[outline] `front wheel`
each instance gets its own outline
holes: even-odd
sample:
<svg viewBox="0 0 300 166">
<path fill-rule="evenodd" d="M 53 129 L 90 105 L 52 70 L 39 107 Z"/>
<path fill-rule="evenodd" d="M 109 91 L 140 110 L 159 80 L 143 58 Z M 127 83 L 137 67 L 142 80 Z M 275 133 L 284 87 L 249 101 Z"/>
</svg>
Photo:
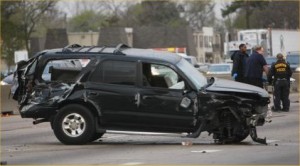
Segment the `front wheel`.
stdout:
<svg viewBox="0 0 300 166">
<path fill-rule="evenodd" d="M 247 138 L 250 132 L 250 130 L 248 126 L 246 124 L 245 119 L 244 121 L 242 117 L 241 120 L 241 122 L 237 121 L 237 120 L 233 115 L 233 114 L 228 111 L 225 111 L 221 113 L 219 117 L 220 124 L 218 128 L 214 134 L 214 136 L 213 136 L 216 141 L 217 142 L 225 144 L 238 143 L 242 141 Z"/>
<path fill-rule="evenodd" d="M 239 125 L 237 125 L 232 128 L 228 130 L 229 129 L 223 128 L 222 129 L 222 130 L 218 132 L 214 133 L 214 137 L 215 141 L 216 142 L 224 144 L 228 144 L 239 143 L 248 137 L 250 132 L 249 128 L 245 127 L 247 126 Z"/>
<path fill-rule="evenodd" d="M 76 104 L 72 104 L 64 107 L 59 111 L 55 118 L 53 122 L 53 128 L 55 136 L 63 143 L 66 144 L 83 144 L 87 143 L 91 141 L 95 135 L 95 121 L 93 115 L 90 111 L 90 110 L 85 107 L 81 105 Z"/>
<path fill-rule="evenodd" d="M 233 138 L 232 143 L 238 143 L 242 141 L 247 138 L 250 132 L 250 129 L 245 126 L 241 125 L 237 125 L 239 126 L 235 126 L 233 130 Z"/>
</svg>

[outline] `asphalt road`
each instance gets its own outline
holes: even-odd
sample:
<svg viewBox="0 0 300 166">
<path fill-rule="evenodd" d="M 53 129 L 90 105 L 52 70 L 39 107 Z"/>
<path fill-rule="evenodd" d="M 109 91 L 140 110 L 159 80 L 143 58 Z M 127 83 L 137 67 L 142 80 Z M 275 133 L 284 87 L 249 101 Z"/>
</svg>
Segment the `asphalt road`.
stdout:
<svg viewBox="0 0 300 166">
<path fill-rule="evenodd" d="M 229 165 L 236 164 L 259 165 L 257 164 L 286 165 L 299 165 L 299 95 L 295 93 L 290 96 L 291 100 L 291 110 L 287 113 L 285 112 L 273 113 L 272 122 L 257 128 L 259 137 L 267 137 L 268 145 L 263 145 L 253 142 L 249 137 L 240 144 L 230 145 L 224 145 L 214 144 L 212 137 L 206 133 L 202 133 L 200 137 L 196 139 L 192 139 L 166 136 L 150 136 L 115 134 L 106 134 L 100 139 L 87 145 L 73 146 L 61 144 L 54 135 L 48 122 L 36 125 L 32 125 L 32 119 L 22 119 L 17 115 L 1 118 L 1 162 L 9 164 L 89 164 L 116 164 L 120 165 L 159 164 L 178 164 L 182 165 L 193 164 L 225 164 Z M 189 145 L 182 145 L 182 141 L 188 144 Z"/>
</svg>

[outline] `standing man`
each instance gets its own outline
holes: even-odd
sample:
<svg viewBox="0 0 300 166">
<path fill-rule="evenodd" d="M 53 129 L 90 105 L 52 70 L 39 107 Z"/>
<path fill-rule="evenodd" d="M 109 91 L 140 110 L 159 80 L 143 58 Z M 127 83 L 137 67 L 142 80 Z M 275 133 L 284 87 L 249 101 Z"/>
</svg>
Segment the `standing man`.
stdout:
<svg viewBox="0 0 300 166">
<path fill-rule="evenodd" d="M 245 82 L 245 78 L 244 78 L 246 62 L 249 56 L 246 52 L 247 48 L 245 44 L 240 44 L 239 47 L 239 51 L 233 54 L 231 58 L 233 60 L 232 77 L 235 81 L 241 82 Z"/>
<path fill-rule="evenodd" d="M 268 75 L 268 81 L 271 85 L 273 82 L 274 90 L 274 105 L 272 108 L 274 112 L 281 110 L 281 101 L 283 106 L 282 111 L 288 112 L 290 104 L 289 97 L 290 78 L 292 74 L 292 72 L 290 68 L 290 65 L 283 59 L 283 55 L 280 53 L 278 54 L 277 55 L 277 62 L 272 64 L 270 71 Z M 274 75 L 274 81 L 272 78 Z"/>
<path fill-rule="evenodd" d="M 245 75 L 246 79 L 246 83 L 263 88 L 263 80 L 262 75 L 263 77 L 263 70 L 266 74 L 267 76 L 268 72 L 268 67 L 265 59 L 263 56 L 263 54 L 264 50 L 262 46 L 258 45 L 253 48 L 253 52 L 247 61 L 246 67 L 246 71 Z"/>
</svg>

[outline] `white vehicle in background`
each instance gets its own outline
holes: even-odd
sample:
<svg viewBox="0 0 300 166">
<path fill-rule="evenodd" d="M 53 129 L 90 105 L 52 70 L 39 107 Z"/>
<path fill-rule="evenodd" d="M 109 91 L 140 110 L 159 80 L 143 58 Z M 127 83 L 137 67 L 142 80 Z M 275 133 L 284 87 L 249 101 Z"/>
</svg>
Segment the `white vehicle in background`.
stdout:
<svg viewBox="0 0 300 166">
<path fill-rule="evenodd" d="M 300 51 L 299 42 L 300 44 L 300 35 L 299 30 L 294 30 L 276 29 L 272 29 L 268 28 L 270 29 L 251 29 L 241 30 L 237 31 L 237 34 L 231 34 L 231 36 L 236 36 L 235 41 L 229 41 L 229 33 L 227 33 L 225 37 L 224 50 L 224 54 L 226 55 L 228 51 L 233 51 L 232 45 L 234 45 L 230 43 L 236 43 L 236 44 L 238 48 L 238 43 L 236 42 L 243 43 L 247 43 L 251 44 L 251 48 L 256 45 L 260 45 L 263 46 L 264 50 L 264 56 L 267 57 L 272 56 L 276 56 L 276 54 L 281 53 L 285 55 L 287 55 L 288 52 L 293 51 Z"/>
<path fill-rule="evenodd" d="M 238 40 L 241 41 L 248 41 L 256 43 L 257 45 L 261 45 L 264 47 L 265 51 L 264 57 L 272 56 L 276 56 L 279 52 L 287 56 L 287 52 L 294 51 L 299 51 L 299 47 L 300 39 L 299 30 L 295 30 L 273 29 L 255 29 L 251 30 L 242 30 L 238 32 Z"/>
</svg>

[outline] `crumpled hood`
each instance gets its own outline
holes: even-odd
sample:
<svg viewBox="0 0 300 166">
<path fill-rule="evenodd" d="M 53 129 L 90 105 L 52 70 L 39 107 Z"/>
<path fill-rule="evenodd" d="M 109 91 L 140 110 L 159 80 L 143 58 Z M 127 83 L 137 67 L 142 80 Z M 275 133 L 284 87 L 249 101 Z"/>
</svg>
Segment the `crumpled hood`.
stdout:
<svg viewBox="0 0 300 166">
<path fill-rule="evenodd" d="M 251 85 L 234 81 L 230 80 L 216 78 L 214 77 L 215 80 L 214 80 L 213 84 L 206 88 L 207 91 L 222 91 L 233 92 L 250 93 L 256 93 L 260 95 L 262 97 L 269 97 L 269 96 L 268 92 L 264 89 Z"/>
</svg>

